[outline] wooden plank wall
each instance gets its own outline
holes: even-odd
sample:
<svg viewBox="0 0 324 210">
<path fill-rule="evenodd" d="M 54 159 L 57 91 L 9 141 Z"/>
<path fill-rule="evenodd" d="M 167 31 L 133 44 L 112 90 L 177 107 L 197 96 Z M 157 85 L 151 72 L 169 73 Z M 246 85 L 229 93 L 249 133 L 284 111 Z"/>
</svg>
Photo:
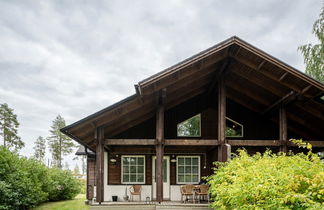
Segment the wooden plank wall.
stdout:
<svg viewBox="0 0 324 210">
<path fill-rule="evenodd" d="M 95 159 L 87 158 L 87 190 L 87 194 L 86 196 L 88 200 L 89 200 L 93 199 L 94 193 L 94 187 L 96 184 L 96 163 Z"/>
<path fill-rule="evenodd" d="M 217 157 L 217 149 L 209 151 L 211 152 L 200 151 L 196 149 L 196 151 L 182 149 L 183 153 L 179 154 L 175 154 L 174 157 L 175 158 L 179 155 L 200 156 L 201 166 L 201 177 L 210 175 L 212 172 L 211 168 L 212 166 L 212 162 L 216 161 Z M 119 154 L 117 158 L 115 154 L 108 154 L 108 160 L 112 158 L 116 159 L 117 161 L 116 163 L 112 163 L 108 161 L 108 172 L 109 170 L 108 177 L 108 185 L 121 185 L 121 156 L 123 156 Z M 155 154 L 144 154 L 136 153 L 136 155 L 144 155 L 145 157 L 145 185 L 152 185 L 152 159 Z M 171 185 L 176 185 L 176 163 L 170 162 L 170 181 Z M 167 153 L 166 156 L 170 156 L 170 160 L 173 158 L 171 153 L 166 149 Z M 180 148 L 177 153 L 182 152 Z M 205 162 L 206 162 L 206 168 L 204 168 Z M 132 155 L 131 151 L 128 155 Z M 136 151 L 135 148 L 133 155 Z"/>
</svg>

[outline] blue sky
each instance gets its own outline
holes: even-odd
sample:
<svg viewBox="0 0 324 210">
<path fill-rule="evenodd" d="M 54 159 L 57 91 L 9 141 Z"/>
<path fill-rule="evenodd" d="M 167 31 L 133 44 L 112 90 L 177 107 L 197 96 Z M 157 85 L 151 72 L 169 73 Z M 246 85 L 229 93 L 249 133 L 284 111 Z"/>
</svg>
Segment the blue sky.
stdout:
<svg viewBox="0 0 324 210">
<path fill-rule="evenodd" d="M 313 23 L 318 17 L 324 1 L 318 0 L 297 0 L 293 1 L 283 0 L 270 0 L 266 1 L 248 0 L 223 1 L 217 0 L 171 0 L 125 1 L 121 0 L 97 1 L 54 1 L 14 0 L 8 1 L 0 0 L 0 103 L 8 103 L 15 111 L 21 124 L 19 134 L 26 143 L 26 147 L 20 152 L 24 155 L 31 156 L 33 143 L 38 136 L 47 136 L 52 121 L 59 113 L 65 118 L 68 125 L 134 93 L 134 85 L 139 81 L 223 40 L 235 35 L 293 66 L 303 71 L 304 67 L 302 56 L 297 50 L 298 45 L 317 41 L 311 32 Z M 65 159 L 74 167 L 70 157 Z"/>
</svg>

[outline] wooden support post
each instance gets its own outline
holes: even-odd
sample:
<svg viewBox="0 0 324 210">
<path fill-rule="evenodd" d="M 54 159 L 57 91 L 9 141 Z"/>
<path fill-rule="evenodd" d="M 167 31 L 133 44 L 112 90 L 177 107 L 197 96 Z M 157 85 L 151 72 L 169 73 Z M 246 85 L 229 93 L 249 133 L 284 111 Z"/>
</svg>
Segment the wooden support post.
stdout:
<svg viewBox="0 0 324 210">
<path fill-rule="evenodd" d="M 160 97 L 159 95 L 159 100 L 157 109 L 156 118 L 156 201 L 160 203 L 163 201 L 163 166 L 164 146 L 164 105 L 163 92 Z"/>
<path fill-rule="evenodd" d="M 228 159 L 226 156 L 227 153 L 224 153 L 224 145 L 226 142 L 225 132 L 226 128 L 226 93 L 224 77 L 225 76 L 221 75 L 218 84 L 218 140 L 219 144 L 218 149 L 218 161 L 224 162 Z"/>
<path fill-rule="evenodd" d="M 104 128 L 100 127 L 97 127 L 95 131 L 95 137 L 97 142 L 96 151 L 96 170 L 97 172 L 96 177 L 97 175 L 96 184 L 96 200 L 100 205 L 104 200 L 104 180 L 103 182 L 104 174 Z"/>
<path fill-rule="evenodd" d="M 287 119 L 286 112 L 285 108 L 281 107 L 279 109 L 279 133 L 280 147 L 280 151 L 283 152 L 287 153 L 287 139 L 288 141 L 287 134 Z"/>
<path fill-rule="evenodd" d="M 231 145 L 229 144 L 223 144 L 219 146 L 223 147 L 222 148 L 222 152 L 221 150 L 222 154 L 221 153 L 222 158 L 222 162 L 226 162 L 226 161 L 230 160 L 231 156 L 230 157 L 231 151 Z"/>
</svg>

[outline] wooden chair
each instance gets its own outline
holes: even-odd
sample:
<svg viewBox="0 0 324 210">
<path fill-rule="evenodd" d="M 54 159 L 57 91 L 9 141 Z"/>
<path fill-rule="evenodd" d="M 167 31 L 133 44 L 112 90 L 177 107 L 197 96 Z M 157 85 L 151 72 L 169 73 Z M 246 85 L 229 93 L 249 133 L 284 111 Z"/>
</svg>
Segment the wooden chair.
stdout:
<svg viewBox="0 0 324 210">
<path fill-rule="evenodd" d="M 200 204 L 200 199 L 205 197 L 205 195 L 209 204 L 209 194 L 208 189 L 209 189 L 208 185 L 204 184 L 200 185 L 199 186 L 199 190 L 195 192 L 195 197 L 198 197 L 198 201 Z"/>
<path fill-rule="evenodd" d="M 130 193 L 131 201 L 133 201 L 133 197 L 136 195 L 139 196 L 139 201 L 141 201 L 141 185 L 134 185 L 129 188 Z"/>
<path fill-rule="evenodd" d="M 193 194 L 194 185 L 190 184 L 186 185 L 182 185 L 180 186 L 181 196 L 181 201 L 184 202 L 185 203 L 187 199 L 188 201 L 191 196 L 193 203 L 195 202 L 194 199 L 194 192 Z M 185 200 L 183 201 L 183 196 L 185 196 Z"/>
</svg>

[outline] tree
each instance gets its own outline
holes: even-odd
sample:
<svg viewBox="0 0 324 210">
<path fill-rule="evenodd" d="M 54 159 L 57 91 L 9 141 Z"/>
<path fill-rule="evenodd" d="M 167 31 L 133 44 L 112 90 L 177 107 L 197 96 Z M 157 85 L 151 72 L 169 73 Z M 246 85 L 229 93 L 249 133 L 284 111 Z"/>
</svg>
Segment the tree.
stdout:
<svg viewBox="0 0 324 210">
<path fill-rule="evenodd" d="M 53 120 L 51 128 L 49 131 L 51 135 L 47 138 L 50 151 L 52 153 L 52 157 L 53 165 L 57 167 L 62 168 L 62 155 L 67 155 L 71 153 L 74 146 L 72 139 L 60 132 L 60 129 L 66 126 L 64 118 L 59 115 Z"/>
<path fill-rule="evenodd" d="M 34 155 L 35 159 L 39 161 L 44 163 L 45 154 L 46 144 L 45 139 L 42 137 L 40 136 L 36 139 L 35 144 L 35 145 L 33 149 L 34 149 Z"/>
<path fill-rule="evenodd" d="M 0 134 L 3 138 L 3 145 L 5 148 L 12 149 L 16 151 L 24 147 L 24 143 L 18 135 L 18 131 L 19 123 L 17 119 L 17 115 L 13 113 L 13 109 L 9 108 L 9 107 L 5 102 L 4 104 L 0 104 Z"/>
<path fill-rule="evenodd" d="M 306 73 L 323 83 L 324 83 L 324 7 L 322 7 L 322 11 L 321 11 L 319 19 L 318 19 L 314 22 L 313 27 L 312 33 L 316 36 L 320 43 L 316 44 L 309 44 L 303 45 L 298 48 L 302 53 L 304 57 L 304 62 L 306 65 Z"/>
</svg>

